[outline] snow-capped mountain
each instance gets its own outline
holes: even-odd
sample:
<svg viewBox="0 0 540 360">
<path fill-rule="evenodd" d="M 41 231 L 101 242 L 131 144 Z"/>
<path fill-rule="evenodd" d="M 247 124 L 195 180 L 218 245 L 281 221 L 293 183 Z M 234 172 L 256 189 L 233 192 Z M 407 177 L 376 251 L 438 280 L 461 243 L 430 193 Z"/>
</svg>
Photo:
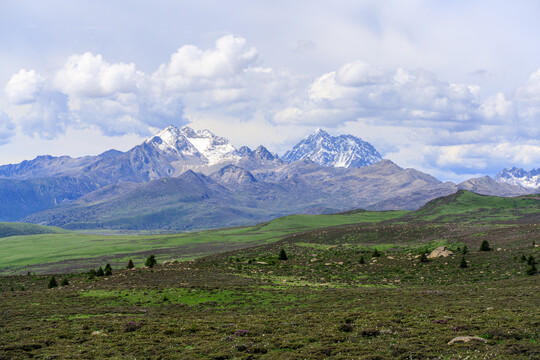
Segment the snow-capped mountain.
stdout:
<svg viewBox="0 0 540 360">
<path fill-rule="evenodd" d="M 349 168 L 350 167 L 361 167 L 371 165 L 383 159 L 376 149 L 369 143 L 352 135 L 346 135 L 332 136 L 320 128 L 302 140 L 291 150 L 286 152 L 282 159 L 290 163 L 301 159 L 308 158 L 319 165 L 328 166 Z"/>
<path fill-rule="evenodd" d="M 521 168 L 514 167 L 510 169 L 503 169 L 500 173 L 495 176 L 494 180 L 500 183 L 504 183 L 521 186 L 525 188 L 531 189 L 535 189 L 540 187 L 540 168 L 529 171 L 528 172 Z"/>
<path fill-rule="evenodd" d="M 180 129 L 172 125 L 167 127 L 145 141 L 144 143 L 153 144 L 160 150 L 164 152 L 173 152 L 182 158 L 191 157 L 198 157 L 207 165 L 212 165 L 226 161 L 233 161 L 241 157 L 236 152 L 235 146 L 234 148 L 227 139 L 217 136 L 208 130 L 198 130 L 196 131 L 189 127 L 184 127 Z"/>
<path fill-rule="evenodd" d="M 233 161 L 238 159 L 241 157 L 236 152 L 236 148 L 225 138 L 217 136 L 207 129 L 203 130 L 198 130 L 196 131 L 187 126 L 180 129 L 180 134 L 184 136 L 207 160 L 207 165 L 212 165 L 226 161 Z"/>
</svg>

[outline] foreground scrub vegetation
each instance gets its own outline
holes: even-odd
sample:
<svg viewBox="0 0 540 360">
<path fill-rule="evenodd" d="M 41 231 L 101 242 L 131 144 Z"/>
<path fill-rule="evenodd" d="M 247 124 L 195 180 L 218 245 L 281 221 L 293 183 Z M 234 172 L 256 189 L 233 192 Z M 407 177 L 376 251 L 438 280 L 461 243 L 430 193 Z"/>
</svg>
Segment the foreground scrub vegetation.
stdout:
<svg viewBox="0 0 540 360">
<path fill-rule="evenodd" d="M 359 223 L 293 233 L 281 240 L 243 249 L 237 249 L 183 262 L 175 262 L 165 253 L 156 253 L 157 264 L 153 268 L 142 267 L 143 261 L 136 262 L 132 270 L 112 265 L 112 275 L 89 278 L 87 273 L 54 275 L 59 286 L 47 289 L 52 275 L 0 276 L 0 359 L 306 359 L 540 359 L 540 275 L 528 271 L 540 258 L 540 224 L 527 215 L 510 221 L 428 222 L 424 221 Z M 445 245 L 454 255 L 432 259 L 421 255 Z M 475 337 L 468 342 L 452 340 L 459 337 Z M 490 251 L 480 251 L 483 242 L 489 243 Z"/>
<path fill-rule="evenodd" d="M 540 251 L 532 245 L 533 237 L 538 244 L 539 225 L 518 224 L 502 227 L 444 226 L 404 225 L 357 225 L 302 233 L 275 243 L 184 262 L 159 263 L 152 268 L 114 269 L 112 275 L 88 280 L 86 274 L 67 275 L 70 284 L 47 290 L 48 276 L 8 276 L 0 279 L 0 311 L 3 320 L 0 329 L 0 359 L 48 358 L 171 359 L 204 358 L 211 359 L 411 359 L 441 358 L 450 359 L 539 359 L 540 355 L 539 275 L 526 275 L 527 263 L 521 256 L 540 258 Z M 418 255 L 442 244 L 458 253 L 466 244 L 470 253 L 420 262 Z M 485 340 L 447 345 L 456 336 L 477 336 Z M 488 240 L 494 251 L 478 251 L 482 240 Z M 458 266 L 463 256 L 469 265 L 466 269 Z M 282 248 L 288 260 L 279 260 Z"/>
</svg>

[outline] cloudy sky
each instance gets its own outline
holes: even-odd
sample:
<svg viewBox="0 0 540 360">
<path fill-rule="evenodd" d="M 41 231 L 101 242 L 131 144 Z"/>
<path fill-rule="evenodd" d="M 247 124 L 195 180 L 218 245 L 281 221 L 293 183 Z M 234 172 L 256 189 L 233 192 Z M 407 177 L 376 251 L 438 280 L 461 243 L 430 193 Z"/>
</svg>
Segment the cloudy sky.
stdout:
<svg viewBox="0 0 540 360">
<path fill-rule="evenodd" d="M 170 0 L 142 1 L 0 0 L 0 164 L 19 162 L 43 154 L 79 156 L 97 154 L 111 148 L 127 150 L 167 124 L 208 129 L 231 140 L 235 146 L 263 144 L 279 155 L 318 127 L 335 134 L 350 133 L 371 142 L 383 156 L 404 167 L 413 167 L 445 180 L 459 181 L 485 174 L 493 176 L 503 168 L 516 166 L 528 169 L 540 167 L 540 1 L 411 0 L 361 1 L 252 1 L 187 1 Z"/>
</svg>

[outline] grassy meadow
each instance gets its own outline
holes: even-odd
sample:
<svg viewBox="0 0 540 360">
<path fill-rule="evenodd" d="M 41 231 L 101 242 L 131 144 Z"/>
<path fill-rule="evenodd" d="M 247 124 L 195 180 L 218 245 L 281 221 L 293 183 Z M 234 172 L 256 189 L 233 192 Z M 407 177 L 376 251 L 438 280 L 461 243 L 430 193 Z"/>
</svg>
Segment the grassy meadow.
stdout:
<svg viewBox="0 0 540 360">
<path fill-rule="evenodd" d="M 186 260 L 218 252 L 276 241 L 292 233 L 319 228 L 357 223 L 378 222 L 395 218 L 404 215 L 404 211 L 373 212 L 362 211 L 335 215 L 292 215 L 254 226 L 204 231 L 200 232 L 175 234 L 133 235 L 107 235 L 85 234 L 29 224 L 14 224 L 9 226 L 23 231 L 26 227 L 35 227 L 45 233 L 30 235 L 21 231 L 22 235 L 0 238 L 0 253 L 5 254 L 0 269 L 0 274 L 6 274 L 34 272 L 46 273 L 83 271 L 93 266 L 106 262 L 117 266 L 124 265 L 131 258 L 136 262 L 142 263 L 149 253 L 167 254 L 171 259 Z"/>
</svg>

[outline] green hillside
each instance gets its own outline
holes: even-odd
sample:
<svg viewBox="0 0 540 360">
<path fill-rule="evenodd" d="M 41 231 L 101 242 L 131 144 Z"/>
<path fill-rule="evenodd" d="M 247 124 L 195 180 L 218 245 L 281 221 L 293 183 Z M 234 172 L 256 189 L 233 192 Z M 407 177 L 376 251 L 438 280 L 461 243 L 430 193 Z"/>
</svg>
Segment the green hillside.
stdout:
<svg viewBox="0 0 540 360">
<path fill-rule="evenodd" d="M 41 234 L 52 234 L 65 233 L 69 231 L 60 228 L 47 226 L 24 223 L 0 222 L 0 238 L 8 237 L 13 236 L 32 235 Z"/>
<path fill-rule="evenodd" d="M 466 190 L 461 190 L 451 195 L 435 199 L 429 202 L 419 209 L 410 213 L 399 219 L 400 221 L 445 222 L 486 222 L 525 221 L 540 218 L 540 199 L 536 196 L 526 196 L 510 198 L 482 195 L 477 194 Z"/>
</svg>

